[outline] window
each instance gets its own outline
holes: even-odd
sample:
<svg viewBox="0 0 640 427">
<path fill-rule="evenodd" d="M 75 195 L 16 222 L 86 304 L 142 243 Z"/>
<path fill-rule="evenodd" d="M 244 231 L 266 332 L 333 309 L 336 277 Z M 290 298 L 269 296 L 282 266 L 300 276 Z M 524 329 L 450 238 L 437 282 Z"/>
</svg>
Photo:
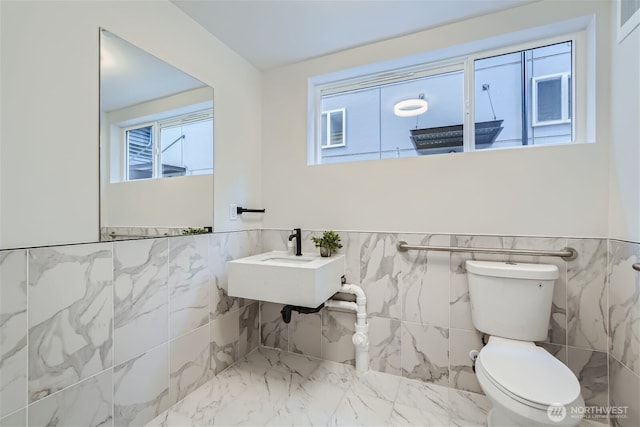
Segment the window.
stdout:
<svg viewBox="0 0 640 427">
<path fill-rule="evenodd" d="M 571 112 L 570 91 L 571 80 L 569 72 L 559 74 L 536 77 L 532 79 L 532 98 L 533 126 L 554 125 L 554 124 L 569 123 L 571 120 Z"/>
<path fill-rule="evenodd" d="M 309 164 L 321 164 L 424 155 L 549 144 L 570 143 L 576 141 L 576 116 L 572 108 L 577 87 L 585 100 L 586 77 L 579 83 L 572 78 L 576 64 L 586 65 L 584 58 L 577 62 L 576 40 L 585 40 L 582 32 L 500 49 L 481 51 L 451 58 L 440 58 L 436 60 L 393 68 L 376 65 L 376 72 L 367 74 L 345 71 L 310 79 L 310 93 L 316 98 L 310 102 Z M 427 110 L 411 117 L 394 114 L 394 106 L 403 100 L 422 100 L 427 102 Z M 587 113 L 582 109 L 580 113 L 581 137 L 585 135 Z M 586 58 L 584 46 L 581 55 Z M 343 112 L 349 109 L 348 118 Z"/>
<path fill-rule="evenodd" d="M 126 148 L 126 162 L 127 180 L 132 180 L 206 174 L 213 174 L 213 114 L 212 110 L 205 110 L 150 123 L 135 126 L 123 129 Z"/>
<path fill-rule="evenodd" d="M 345 138 L 345 108 L 322 112 L 321 136 L 322 148 L 344 147 L 346 145 Z"/>
<path fill-rule="evenodd" d="M 153 125 L 145 125 L 145 126 L 128 129 L 125 130 L 125 138 L 128 163 L 128 179 L 133 180 L 151 178 L 153 175 Z"/>
</svg>

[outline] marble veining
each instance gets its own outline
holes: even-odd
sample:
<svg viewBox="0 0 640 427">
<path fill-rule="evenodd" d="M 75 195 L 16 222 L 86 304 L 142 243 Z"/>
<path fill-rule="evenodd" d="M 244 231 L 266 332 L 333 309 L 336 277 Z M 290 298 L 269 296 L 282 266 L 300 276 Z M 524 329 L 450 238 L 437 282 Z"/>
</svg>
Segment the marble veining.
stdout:
<svg viewBox="0 0 640 427">
<path fill-rule="evenodd" d="M 165 343 L 135 358 L 115 367 L 113 371 L 113 398 L 114 426 L 132 426 L 141 425 L 156 417 L 170 406 L 169 385 L 169 344 Z"/>
<path fill-rule="evenodd" d="M 60 392 L 45 398 L 35 403 L 28 408 L 29 426 L 79 426 L 88 427 L 109 426 L 113 425 L 112 412 L 112 370 L 110 369 L 97 375 L 65 389 Z"/>
<path fill-rule="evenodd" d="M 587 406 L 602 406 L 606 407 L 608 404 L 608 386 L 609 380 L 608 376 L 607 353 L 570 347 L 568 349 L 568 366 L 574 373 L 578 379 L 581 387 L 581 393 Z"/>
<path fill-rule="evenodd" d="M 269 302 L 260 302 L 260 323 L 261 321 L 260 333 L 261 345 L 288 351 L 288 325 L 281 320 L 280 310 L 282 309 L 283 305 Z"/>
<path fill-rule="evenodd" d="M 445 386 L 449 385 L 449 329 L 404 322 L 402 326 L 402 376 L 406 378 L 417 379 Z"/>
<path fill-rule="evenodd" d="M 609 367 L 610 399 L 609 397 L 610 405 L 614 406 L 627 407 L 627 410 L 623 417 L 616 417 L 611 420 L 610 424 L 614 427 L 635 427 L 640 425 L 640 407 L 638 403 L 640 400 L 640 378 L 625 366 L 618 361 L 615 357 L 609 355 L 608 362 Z"/>
<path fill-rule="evenodd" d="M 370 369 L 377 371 L 398 375 L 402 375 L 401 358 L 401 322 L 398 320 L 373 317 L 368 319 L 369 327 L 369 351 Z"/>
<path fill-rule="evenodd" d="M 244 306 L 245 302 L 241 299 L 228 296 L 228 279 L 226 263 L 231 260 L 254 255 L 260 252 L 261 244 L 261 234 L 256 230 L 252 231 L 211 234 L 209 242 L 209 264 L 211 269 L 212 277 L 210 291 L 210 320 L 215 320 L 219 317 Z"/>
<path fill-rule="evenodd" d="M 239 335 L 239 311 L 236 310 L 210 323 L 210 344 L 211 366 L 214 373 L 217 374 L 227 368 L 237 360 Z"/>
<path fill-rule="evenodd" d="M 409 251 L 399 253 L 400 272 L 399 279 L 402 297 L 403 315 L 403 320 L 417 323 L 426 324 L 447 328 L 449 327 L 449 302 L 450 254 L 446 252 L 424 251 Z M 397 239 L 421 245 L 451 246 L 451 236 L 434 236 L 406 235 L 400 234 Z"/>
<path fill-rule="evenodd" d="M 30 249 L 29 257 L 29 401 L 33 402 L 93 375 L 113 365 L 112 348 L 112 257 L 111 244 L 91 244 L 87 245 Z"/>
<path fill-rule="evenodd" d="M 321 338 L 322 324 L 321 313 L 301 314 L 293 311 L 289 330 L 290 337 L 289 344 L 289 351 L 315 357 L 321 357 Z"/>
<path fill-rule="evenodd" d="M 571 239 L 567 244 L 577 250 L 579 254 L 576 260 L 567 262 L 567 305 L 568 345 L 594 350 L 607 351 L 608 347 L 608 315 L 606 283 L 607 261 L 607 240 L 595 239 Z"/>
<path fill-rule="evenodd" d="M 178 237 L 169 239 L 169 280 L 168 278 L 170 305 L 170 337 L 175 338 L 208 323 L 209 319 L 209 289 L 212 274 L 208 264 L 209 235 L 204 235 Z"/>
<path fill-rule="evenodd" d="M 640 245 L 626 242 L 610 241 L 609 271 L 609 319 L 610 351 L 612 355 L 630 369 L 637 375 L 640 375 L 640 276 L 631 266 L 640 260 Z"/>
<path fill-rule="evenodd" d="M 195 389 L 202 385 L 212 377 L 213 373 L 211 369 L 210 360 L 209 326 L 206 325 L 176 339 L 170 342 L 170 402 L 174 403 L 182 399 Z"/>
<path fill-rule="evenodd" d="M 481 335 L 478 331 L 473 332 L 463 330 L 449 329 L 449 386 L 453 388 L 480 393 L 482 392 L 473 368 L 473 363 L 469 356 L 470 351 L 481 349 L 483 345 Z"/>
<path fill-rule="evenodd" d="M 155 239 L 114 242 L 114 321 L 115 365 L 137 356 L 169 339 L 168 252 L 168 239 Z"/>
<path fill-rule="evenodd" d="M 241 358 L 259 346 L 259 302 L 248 300 L 245 302 L 250 303 L 241 309 L 239 315 L 239 333 L 237 357 L 236 359 Z"/>
<path fill-rule="evenodd" d="M 383 233 L 362 233 L 360 238 L 361 280 L 361 285 L 367 296 L 367 315 L 372 316 L 396 319 L 400 320 L 402 316 L 402 311 L 399 279 L 401 272 L 400 256 L 396 248 L 397 239 L 396 235 Z"/>
<path fill-rule="evenodd" d="M 355 321 L 353 313 L 336 310 L 324 310 L 321 312 L 322 320 L 322 341 L 321 345 L 322 359 L 355 365 L 355 348 L 352 342 L 352 337 L 355 332 Z"/>
</svg>

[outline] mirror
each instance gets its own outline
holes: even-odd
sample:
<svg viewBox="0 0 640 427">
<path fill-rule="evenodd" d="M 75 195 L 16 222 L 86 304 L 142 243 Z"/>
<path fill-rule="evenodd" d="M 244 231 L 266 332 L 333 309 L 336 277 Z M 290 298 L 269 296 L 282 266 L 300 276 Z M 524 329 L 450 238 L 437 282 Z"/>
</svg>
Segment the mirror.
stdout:
<svg viewBox="0 0 640 427">
<path fill-rule="evenodd" d="M 177 69 L 102 28 L 100 35 L 100 239 L 107 240 L 212 232 L 213 218 L 213 88 Z"/>
</svg>

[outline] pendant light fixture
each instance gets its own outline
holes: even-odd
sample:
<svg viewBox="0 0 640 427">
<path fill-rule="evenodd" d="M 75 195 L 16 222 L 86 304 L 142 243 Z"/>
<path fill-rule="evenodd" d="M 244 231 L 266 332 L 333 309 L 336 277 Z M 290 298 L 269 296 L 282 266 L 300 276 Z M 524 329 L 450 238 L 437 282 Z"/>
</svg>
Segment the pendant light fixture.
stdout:
<svg viewBox="0 0 640 427">
<path fill-rule="evenodd" d="M 418 98 L 404 100 L 396 103 L 394 106 L 394 115 L 401 117 L 410 117 L 419 115 L 425 113 L 428 109 L 428 102 L 424 98 L 424 94 L 419 94 Z"/>
</svg>

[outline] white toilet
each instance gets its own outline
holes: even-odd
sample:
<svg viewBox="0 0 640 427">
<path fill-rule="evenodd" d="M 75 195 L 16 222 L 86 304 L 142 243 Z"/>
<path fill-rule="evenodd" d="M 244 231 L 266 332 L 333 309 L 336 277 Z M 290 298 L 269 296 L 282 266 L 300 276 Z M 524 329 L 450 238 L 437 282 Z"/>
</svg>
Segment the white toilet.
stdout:
<svg viewBox="0 0 640 427">
<path fill-rule="evenodd" d="M 479 354 L 475 363 L 476 375 L 483 390 L 493 406 L 488 415 L 488 426 L 576 426 L 580 421 L 584 401 L 581 395 L 579 382 L 570 369 L 545 350 L 535 345 L 533 341 L 543 341 L 547 336 L 553 293 L 554 281 L 558 276 L 558 268 L 553 265 L 473 261 L 466 262 L 468 277 L 473 325 L 480 331 L 491 336 Z"/>
</svg>

